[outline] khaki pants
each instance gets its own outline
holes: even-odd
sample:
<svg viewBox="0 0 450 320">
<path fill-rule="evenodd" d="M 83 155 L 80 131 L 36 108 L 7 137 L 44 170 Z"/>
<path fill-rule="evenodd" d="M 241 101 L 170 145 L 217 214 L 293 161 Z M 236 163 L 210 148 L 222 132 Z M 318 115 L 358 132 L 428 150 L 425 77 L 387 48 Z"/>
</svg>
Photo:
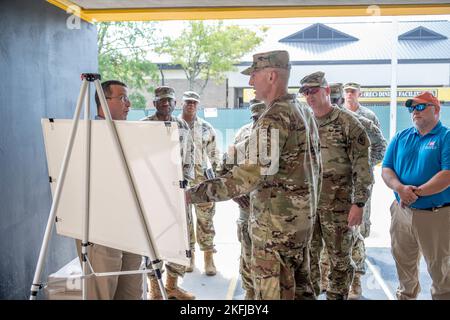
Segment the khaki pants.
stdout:
<svg viewBox="0 0 450 320">
<path fill-rule="evenodd" d="M 142 275 L 138 274 L 132 275 L 111 276 L 103 277 L 97 277 L 93 276 L 87 279 L 87 299 L 92 300 L 137 300 L 142 299 Z M 88 247 L 88 258 L 95 272 L 112 272 L 138 270 L 142 261 L 142 257 L 138 255 L 100 245 L 95 244 Z M 81 262 L 81 241 L 76 240 L 77 251 Z"/>
<path fill-rule="evenodd" d="M 450 207 L 446 207 L 435 211 L 430 211 L 407 208 L 402 209 L 395 200 L 391 207 L 391 226 L 390 228 L 392 253 L 395 261 L 399 280 L 399 286 L 397 290 L 397 298 L 400 300 L 415 299 L 420 291 L 420 286 L 418 277 L 420 256 L 423 255 L 427 265 L 428 272 L 432 279 L 431 295 L 434 300 L 450 300 Z"/>
</svg>

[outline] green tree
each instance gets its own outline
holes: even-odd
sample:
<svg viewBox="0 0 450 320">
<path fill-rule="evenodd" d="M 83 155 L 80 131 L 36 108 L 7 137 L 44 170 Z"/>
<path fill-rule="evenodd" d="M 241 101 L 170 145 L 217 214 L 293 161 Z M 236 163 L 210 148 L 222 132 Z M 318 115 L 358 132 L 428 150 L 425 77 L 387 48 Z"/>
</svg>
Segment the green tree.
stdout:
<svg viewBox="0 0 450 320">
<path fill-rule="evenodd" d="M 196 82 L 199 87 L 199 93 L 201 94 L 208 83 L 211 79 L 219 84 L 224 81 L 226 72 L 237 70 L 235 66 L 245 54 L 249 53 L 263 41 L 267 28 L 263 27 L 259 30 L 259 34 L 248 29 L 233 25 L 226 26 L 221 22 L 210 24 L 205 23 L 202 21 L 191 21 L 178 37 L 174 38 L 168 37 L 163 37 L 161 44 L 155 48 L 157 53 L 164 54 L 168 54 L 172 59 L 171 63 L 175 65 L 180 65 L 184 71 L 189 84 L 189 90 L 195 90 Z"/>
<path fill-rule="evenodd" d="M 125 83 L 134 92 L 130 96 L 133 108 L 138 109 L 145 108 L 145 97 L 138 91 L 144 90 L 150 92 L 154 89 L 147 79 L 151 79 L 151 82 L 156 83 L 159 81 L 159 74 L 158 67 L 146 59 L 147 52 L 155 43 L 155 24 L 150 22 L 118 22 L 108 23 L 102 22 L 97 24 L 98 36 L 98 53 L 99 71 L 103 80 L 112 79 L 116 79 Z"/>
</svg>

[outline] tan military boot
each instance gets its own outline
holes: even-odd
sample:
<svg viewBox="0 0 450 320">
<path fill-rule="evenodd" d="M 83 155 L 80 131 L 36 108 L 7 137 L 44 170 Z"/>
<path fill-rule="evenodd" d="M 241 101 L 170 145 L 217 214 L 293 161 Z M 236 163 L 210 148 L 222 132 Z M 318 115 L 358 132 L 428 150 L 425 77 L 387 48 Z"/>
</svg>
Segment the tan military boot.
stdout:
<svg viewBox="0 0 450 320">
<path fill-rule="evenodd" d="M 361 280 L 361 275 L 357 273 L 355 273 L 350 289 L 350 291 L 348 297 L 349 300 L 358 300 L 360 299 L 362 295 Z"/>
<path fill-rule="evenodd" d="M 216 266 L 215 268 L 213 257 L 214 251 L 210 250 L 212 251 L 204 251 L 204 257 L 205 271 L 206 275 L 211 276 L 217 275 L 216 274 Z"/>
<path fill-rule="evenodd" d="M 193 271 L 195 267 L 195 254 L 193 250 L 191 252 L 190 264 L 186 269 L 185 271 L 189 273 L 193 272 Z"/>
<path fill-rule="evenodd" d="M 162 296 L 157 279 L 155 278 L 157 277 L 151 277 L 150 280 L 150 295 L 149 299 L 152 300 L 162 300 Z"/>
<path fill-rule="evenodd" d="M 178 288 L 177 281 L 178 277 L 176 276 L 167 275 L 166 284 L 166 289 L 168 297 L 168 299 L 185 300 L 194 300 L 196 297 L 191 293 L 179 287 Z"/>
</svg>

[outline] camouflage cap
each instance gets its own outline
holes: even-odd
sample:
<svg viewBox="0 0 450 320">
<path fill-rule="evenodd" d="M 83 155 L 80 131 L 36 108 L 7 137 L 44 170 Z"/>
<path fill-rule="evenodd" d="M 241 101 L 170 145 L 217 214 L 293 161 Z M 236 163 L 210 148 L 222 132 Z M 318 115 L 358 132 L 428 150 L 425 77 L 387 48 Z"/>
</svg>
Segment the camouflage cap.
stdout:
<svg viewBox="0 0 450 320">
<path fill-rule="evenodd" d="M 251 75 L 251 72 L 261 70 L 265 68 L 279 68 L 289 70 L 291 66 L 289 62 L 289 52 L 282 50 L 274 51 L 260 53 L 253 55 L 253 61 L 252 65 L 248 68 L 240 72 L 245 75 Z"/>
<path fill-rule="evenodd" d="M 169 98 L 176 99 L 175 94 L 175 90 L 171 87 L 165 86 L 161 86 L 156 88 L 155 89 L 154 93 L 155 95 L 154 100 L 156 101 L 165 98 Z"/>
<path fill-rule="evenodd" d="M 349 89 L 355 89 L 360 90 L 360 84 L 352 82 L 349 82 L 345 84 L 343 88 L 344 90 Z"/>
<path fill-rule="evenodd" d="M 182 101 L 190 100 L 198 102 L 200 102 L 200 98 L 199 94 L 193 91 L 187 91 L 183 93 Z"/>
<path fill-rule="evenodd" d="M 306 76 L 300 80 L 300 86 L 303 87 L 324 87 L 324 88 L 328 87 L 328 84 L 325 78 L 325 73 L 321 71 L 318 71 L 313 73 Z"/>
<path fill-rule="evenodd" d="M 256 99 L 252 99 L 250 102 L 250 107 L 251 116 L 260 116 L 264 110 L 265 110 L 266 106 L 262 101 Z"/>
<path fill-rule="evenodd" d="M 338 99 L 343 97 L 343 84 L 341 83 L 331 83 L 330 85 L 329 83 L 330 89 L 330 98 Z"/>
</svg>

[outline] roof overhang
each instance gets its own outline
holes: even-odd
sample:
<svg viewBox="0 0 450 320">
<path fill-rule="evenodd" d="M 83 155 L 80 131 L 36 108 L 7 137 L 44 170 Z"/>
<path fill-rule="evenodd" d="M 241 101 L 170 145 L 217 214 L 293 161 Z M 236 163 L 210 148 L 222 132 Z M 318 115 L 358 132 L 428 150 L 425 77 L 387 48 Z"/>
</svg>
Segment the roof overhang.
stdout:
<svg viewBox="0 0 450 320">
<path fill-rule="evenodd" d="M 421 1 L 387 1 L 383 0 L 373 1 L 354 0 L 350 1 L 338 1 L 314 0 L 186 0 L 46 0 L 50 3 L 89 22 L 102 21 L 138 21 L 161 20 L 194 20 L 272 18 L 317 17 L 362 16 L 436 15 L 450 14 L 450 1 L 437 1 L 433 0 Z"/>
</svg>

